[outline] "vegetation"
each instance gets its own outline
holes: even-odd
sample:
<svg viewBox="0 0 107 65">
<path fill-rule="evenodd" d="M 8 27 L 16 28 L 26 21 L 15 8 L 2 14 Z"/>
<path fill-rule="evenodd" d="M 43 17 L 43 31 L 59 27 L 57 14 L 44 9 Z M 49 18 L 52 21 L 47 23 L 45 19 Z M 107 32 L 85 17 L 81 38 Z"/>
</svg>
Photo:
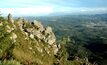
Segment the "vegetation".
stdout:
<svg viewBox="0 0 107 65">
<path fill-rule="evenodd" d="M 66 16 L 61 16 L 43 17 L 37 17 L 37 20 L 44 21 L 45 26 L 52 26 L 54 29 L 54 33 L 56 34 L 57 38 L 57 44 L 59 48 L 59 50 L 57 54 L 55 54 L 53 53 L 53 49 L 49 47 L 49 45 L 43 40 L 39 39 L 35 35 L 33 39 L 29 37 L 30 34 L 27 35 L 24 31 L 22 31 L 21 27 L 20 27 L 22 23 L 18 23 L 18 20 L 15 20 L 14 24 L 11 23 L 1 16 L 0 15 L 0 20 L 2 23 L 2 25 L 0 25 L 0 65 L 94 65 L 96 64 L 101 65 L 106 65 L 107 57 L 107 52 L 106 54 L 107 48 L 107 34 L 106 36 L 107 30 L 106 19 L 107 19 L 105 15 L 83 15 L 78 15 L 73 16 L 69 15 L 64 15 Z M 26 22 L 22 28 L 25 29 L 31 28 L 35 28 L 30 22 Z M 27 19 L 31 20 L 36 19 L 33 17 L 28 17 Z M 13 36 L 14 34 L 14 38 Z"/>
<path fill-rule="evenodd" d="M 96 62 L 100 65 L 104 64 L 105 65 L 107 64 L 107 63 L 105 63 L 107 60 L 107 52 L 106 54 L 107 48 L 107 34 L 106 36 L 107 30 L 107 14 L 97 14 L 99 15 L 95 14 L 97 15 L 69 15 L 55 16 L 39 17 L 35 17 L 37 18 L 31 17 L 25 17 L 28 18 L 30 20 L 37 19 L 41 21 L 43 21 L 44 24 L 48 26 L 49 25 L 53 27 L 58 40 L 62 39 L 62 37 L 69 38 L 67 37 L 68 35 L 71 41 L 72 39 L 72 41 L 67 43 L 65 48 L 68 49 L 65 51 L 67 51 L 69 55 L 78 56 L 78 57 L 83 59 L 84 57 L 88 58 L 88 60 L 92 63 L 96 63 Z"/>
</svg>

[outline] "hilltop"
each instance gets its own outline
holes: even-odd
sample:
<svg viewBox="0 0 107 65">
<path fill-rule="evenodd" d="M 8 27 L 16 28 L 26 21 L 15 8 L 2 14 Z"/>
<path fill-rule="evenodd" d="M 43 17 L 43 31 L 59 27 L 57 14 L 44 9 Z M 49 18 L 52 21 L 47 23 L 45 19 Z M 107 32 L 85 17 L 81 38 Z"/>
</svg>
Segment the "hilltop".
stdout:
<svg viewBox="0 0 107 65">
<path fill-rule="evenodd" d="M 11 14 L 9 14 L 7 18 L 8 19 L 6 19 L 2 17 L 0 19 L 0 65 L 82 65 L 87 64 L 91 65 L 92 64 L 88 62 L 87 57 L 86 59 L 82 59 L 78 57 L 69 57 L 67 53 L 64 45 L 66 45 L 66 41 L 68 40 L 58 42 L 56 41 L 56 37 L 54 33 L 53 32 L 52 28 L 50 26 L 46 27 L 40 22 L 36 20 L 33 21 L 35 22 L 29 22 L 25 19 L 23 18 L 19 18 L 14 20 Z M 70 59 L 73 58 L 73 60 Z"/>
</svg>

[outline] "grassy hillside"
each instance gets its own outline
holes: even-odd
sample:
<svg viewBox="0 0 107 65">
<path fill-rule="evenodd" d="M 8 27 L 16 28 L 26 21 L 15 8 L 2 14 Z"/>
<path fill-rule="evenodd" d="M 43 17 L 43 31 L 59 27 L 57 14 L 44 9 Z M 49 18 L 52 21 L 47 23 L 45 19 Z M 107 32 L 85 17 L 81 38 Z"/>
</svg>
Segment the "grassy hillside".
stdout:
<svg viewBox="0 0 107 65">
<path fill-rule="evenodd" d="M 70 57 L 67 51 L 67 47 L 69 46 L 68 42 L 70 42 L 72 43 L 72 40 L 70 41 L 66 38 L 62 39 L 63 40 L 56 41 L 56 39 L 52 30 L 51 27 L 45 27 L 39 22 L 38 21 L 34 22 L 27 22 L 25 19 L 21 18 L 20 18 L 16 20 L 12 20 L 14 19 L 10 18 L 7 20 L 2 17 L 0 23 L 0 65 L 82 65 L 87 64 L 91 65 L 91 64 L 88 60 L 81 58 L 77 57 L 79 56 L 71 57 Z"/>
</svg>

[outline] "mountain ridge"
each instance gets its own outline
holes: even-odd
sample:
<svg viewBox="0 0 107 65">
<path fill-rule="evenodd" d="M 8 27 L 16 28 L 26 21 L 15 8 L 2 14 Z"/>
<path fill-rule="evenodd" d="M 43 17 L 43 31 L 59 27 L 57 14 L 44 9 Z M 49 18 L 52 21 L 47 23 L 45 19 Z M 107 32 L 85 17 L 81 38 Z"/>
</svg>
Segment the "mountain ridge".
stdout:
<svg viewBox="0 0 107 65">
<path fill-rule="evenodd" d="M 69 56 L 66 49 L 64 48 L 68 45 L 67 42 L 68 42 L 66 38 L 62 40 L 56 41 L 56 37 L 53 32 L 52 27 L 48 26 L 46 27 L 40 22 L 36 20 L 33 21 L 35 22 L 30 22 L 23 18 L 19 18 L 15 20 L 13 18 L 11 14 L 9 14 L 7 19 L 1 18 L 0 19 L 0 65 L 75 65 L 82 65 L 87 64 L 92 65 L 88 60 L 87 58 L 83 59 L 80 58 L 76 56 L 74 57 Z M 75 58 L 72 60 L 70 59 Z"/>
</svg>

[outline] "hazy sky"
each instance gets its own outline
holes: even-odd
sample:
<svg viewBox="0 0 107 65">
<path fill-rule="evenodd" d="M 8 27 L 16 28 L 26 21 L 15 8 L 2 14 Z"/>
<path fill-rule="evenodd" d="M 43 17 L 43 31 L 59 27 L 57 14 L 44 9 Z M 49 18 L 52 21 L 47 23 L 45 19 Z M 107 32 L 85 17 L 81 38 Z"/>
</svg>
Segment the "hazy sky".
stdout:
<svg viewBox="0 0 107 65">
<path fill-rule="evenodd" d="M 7 13 L 11 13 L 17 16 L 20 15 L 43 15 L 49 14 L 55 12 L 62 12 L 77 13 L 106 13 L 107 11 L 107 0 L 0 0 L 0 10 L 5 16 Z"/>
</svg>

